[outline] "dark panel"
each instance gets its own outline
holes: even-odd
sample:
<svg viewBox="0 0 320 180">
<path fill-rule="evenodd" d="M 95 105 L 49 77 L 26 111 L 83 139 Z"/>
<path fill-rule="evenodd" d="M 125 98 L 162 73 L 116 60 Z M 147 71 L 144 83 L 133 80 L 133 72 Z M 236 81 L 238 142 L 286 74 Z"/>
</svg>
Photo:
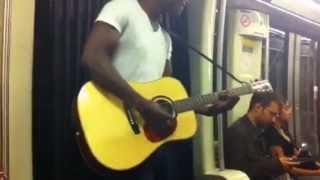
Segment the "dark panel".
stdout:
<svg viewBox="0 0 320 180">
<path fill-rule="evenodd" d="M 73 137 L 73 127 L 71 115 L 71 105 L 74 98 L 80 87 L 88 78 L 80 63 L 81 55 L 84 43 L 91 28 L 94 19 L 106 0 L 36 0 L 36 16 L 35 45 L 33 97 L 33 137 L 34 175 L 36 180 L 41 180 L 45 179 L 50 180 L 79 179 L 98 179 L 100 178 L 88 169 L 86 164 L 82 160 L 77 146 Z"/>
</svg>

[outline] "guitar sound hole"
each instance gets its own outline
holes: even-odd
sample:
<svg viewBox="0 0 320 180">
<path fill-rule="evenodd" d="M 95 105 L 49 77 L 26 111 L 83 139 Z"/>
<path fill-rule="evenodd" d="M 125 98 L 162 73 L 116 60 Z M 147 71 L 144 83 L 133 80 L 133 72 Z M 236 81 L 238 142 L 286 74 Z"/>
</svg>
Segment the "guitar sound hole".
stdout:
<svg viewBox="0 0 320 180">
<path fill-rule="evenodd" d="M 167 111 L 171 116 L 170 118 L 166 120 L 165 126 L 157 126 L 156 130 L 153 129 L 154 126 L 153 126 L 149 124 L 148 123 L 144 125 L 144 131 L 147 138 L 152 142 L 158 142 L 166 138 L 172 134 L 175 130 L 177 125 L 176 118 L 176 113 L 173 106 L 173 103 L 169 98 L 161 96 L 160 96 L 153 98 L 153 101 L 157 103 Z"/>
<path fill-rule="evenodd" d="M 171 117 L 169 120 L 171 121 L 175 120 L 176 116 L 176 113 L 173 106 L 173 102 L 169 99 L 166 97 L 160 96 L 153 98 L 153 101 L 157 103 L 172 116 Z"/>
</svg>

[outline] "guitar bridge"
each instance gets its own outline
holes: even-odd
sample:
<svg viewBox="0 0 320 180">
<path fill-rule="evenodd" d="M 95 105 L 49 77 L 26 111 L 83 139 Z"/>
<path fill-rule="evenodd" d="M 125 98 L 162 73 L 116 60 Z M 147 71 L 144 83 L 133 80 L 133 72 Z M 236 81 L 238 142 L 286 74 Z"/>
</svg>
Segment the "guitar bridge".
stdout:
<svg viewBox="0 0 320 180">
<path fill-rule="evenodd" d="M 134 113 L 132 108 L 129 108 L 126 104 L 125 107 L 123 108 L 125 108 L 128 121 L 135 135 L 136 134 L 140 134 L 140 131 L 139 126 L 135 118 Z"/>
</svg>

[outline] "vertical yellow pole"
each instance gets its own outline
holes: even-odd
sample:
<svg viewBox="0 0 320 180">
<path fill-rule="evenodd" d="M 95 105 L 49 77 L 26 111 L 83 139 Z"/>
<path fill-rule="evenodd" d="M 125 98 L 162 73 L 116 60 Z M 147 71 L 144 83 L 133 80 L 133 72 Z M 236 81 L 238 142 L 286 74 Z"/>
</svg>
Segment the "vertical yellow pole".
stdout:
<svg viewBox="0 0 320 180">
<path fill-rule="evenodd" d="M 9 85 L 9 133 L 10 131 L 9 140 L 10 158 L 9 174 L 10 180 L 32 180 L 32 103 L 32 76 L 33 54 L 34 29 L 35 7 L 35 0 L 29 0 L 25 1 L 17 0 L 7 0 L 12 2 L 11 30 L 10 54 Z"/>
</svg>

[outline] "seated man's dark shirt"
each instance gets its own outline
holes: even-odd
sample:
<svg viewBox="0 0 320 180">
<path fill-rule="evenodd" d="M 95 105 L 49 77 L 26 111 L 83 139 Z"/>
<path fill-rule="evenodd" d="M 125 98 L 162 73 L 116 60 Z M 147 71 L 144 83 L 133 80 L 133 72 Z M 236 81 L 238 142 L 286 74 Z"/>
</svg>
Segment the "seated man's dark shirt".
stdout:
<svg viewBox="0 0 320 180">
<path fill-rule="evenodd" d="M 240 170 L 244 172 L 249 176 L 251 180 L 269 180 L 284 173 L 284 169 L 283 169 L 279 160 L 271 158 L 262 135 L 262 129 L 258 128 L 245 116 L 244 116 L 227 129 L 225 137 L 225 156 L 226 164 L 227 168 Z"/>
</svg>

